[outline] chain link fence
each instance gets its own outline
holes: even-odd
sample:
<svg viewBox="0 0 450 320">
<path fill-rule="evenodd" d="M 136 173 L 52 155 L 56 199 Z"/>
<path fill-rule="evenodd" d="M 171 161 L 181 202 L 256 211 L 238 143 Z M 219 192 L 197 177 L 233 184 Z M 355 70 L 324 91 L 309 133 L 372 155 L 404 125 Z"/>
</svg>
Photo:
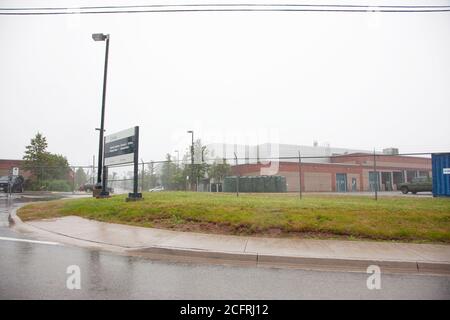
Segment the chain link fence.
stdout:
<svg viewBox="0 0 450 320">
<path fill-rule="evenodd" d="M 186 156 L 183 160 L 140 161 L 138 173 L 139 192 L 169 190 L 207 192 L 220 192 L 229 191 L 224 186 L 225 179 L 237 179 L 233 192 L 265 192 L 272 189 L 261 186 L 265 179 L 246 179 L 246 177 L 259 177 L 274 176 L 281 177 L 285 184 L 279 190 L 289 193 L 297 193 L 301 197 L 306 193 L 371 194 L 376 198 L 381 195 L 389 195 L 407 193 L 431 192 L 431 180 L 432 174 L 431 153 L 386 154 L 374 152 L 373 154 L 365 153 L 340 154 L 327 156 L 303 155 L 299 153 L 295 156 L 261 157 L 240 157 L 238 153 L 232 158 L 196 159 L 193 164 Z M 23 177 L 22 187 L 14 190 L 29 192 L 38 191 L 51 191 L 81 193 L 91 193 L 97 181 L 97 169 L 96 165 L 78 166 L 69 165 L 64 167 L 34 166 L 19 166 L 19 175 Z M 133 188 L 133 163 L 108 167 L 107 185 L 111 192 L 117 194 L 131 192 Z M 14 185 L 13 166 L 2 172 L 3 186 L 6 179 L 10 185 Z M 244 179 L 239 190 L 239 178 Z"/>
</svg>

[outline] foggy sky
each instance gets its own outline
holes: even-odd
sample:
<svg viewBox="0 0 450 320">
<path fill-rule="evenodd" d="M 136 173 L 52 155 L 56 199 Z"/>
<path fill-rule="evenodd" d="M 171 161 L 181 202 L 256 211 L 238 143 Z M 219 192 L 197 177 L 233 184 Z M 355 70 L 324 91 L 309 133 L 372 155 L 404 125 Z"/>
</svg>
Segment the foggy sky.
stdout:
<svg viewBox="0 0 450 320">
<path fill-rule="evenodd" d="M 104 44 L 90 39 L 93 32 L 111 33 L 106 113 L 106 134 L 139 125 L 141 133 L 141 157 L 146 161 L 163 159 L 165 154 L 184 150 L 191 141 L 185 130 L 194 130 L 196 137 L 208 142 L 253 143 L 275 142 L 312 145 L 314 140 L 336 147 L 363 149 L 398 147 L 401 152 L 450 151 L 450 13 L 374 13 L 249 12 L 227 13 L 157 13 L 50 16 L 0 16 L 0 159 L 20 159 L 32 136 L 39 131 L 48 138 L 49 151 L 65 155 L 71 164 L 90 164 L 98 149 L 98 132 L 93 129 L 99 127 L 103 76 Z M 34 6 L 51 4 L 60 6 L 74 3 L 62 1 L 1 1 L 0 6 L 7 7 L 30 3 Z M 450 4 L 449 1 L 437 1 L 432 4 Z"/>
</svg>

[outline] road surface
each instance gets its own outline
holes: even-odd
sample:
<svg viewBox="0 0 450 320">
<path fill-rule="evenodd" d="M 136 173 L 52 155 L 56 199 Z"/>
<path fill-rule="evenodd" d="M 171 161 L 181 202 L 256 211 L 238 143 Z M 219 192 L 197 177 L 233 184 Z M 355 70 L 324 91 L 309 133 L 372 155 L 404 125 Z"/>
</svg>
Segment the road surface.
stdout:
<svg viewBox="0 0 450 320">
<path fill-rule="evenodd" d="M 1 194 L 0 202 L 0 299 L 450 299 L 450 277 L 443 276 L 394 274 L 381 274 L 381 289 L 368 290 L 366 283 L 369 273 L 309 271 L 283 268 L 243 267 L 154 261 L 144 258 L 123 256 L 101 251 L 44 242 L 11 230 L 8 217 L 10 210 L 25 199 L 8 200 Z M 80 289 L 68 289 L 67 280 L 72 275 L 67 273 L 68 267 L 76 265 L 80 271 Z"/>
</svg>

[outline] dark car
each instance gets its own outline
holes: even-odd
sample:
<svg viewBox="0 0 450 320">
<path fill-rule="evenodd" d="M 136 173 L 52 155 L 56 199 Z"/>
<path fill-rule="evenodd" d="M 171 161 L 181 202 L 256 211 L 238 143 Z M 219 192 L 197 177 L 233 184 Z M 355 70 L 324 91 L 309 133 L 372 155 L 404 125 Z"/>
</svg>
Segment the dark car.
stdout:
<svg viewBox="0 0 450 320">
<path fill-rule="evenodd" d="M 10 191 L 13 193 L 22 193 L 23 191 L 24 180 L 23 176 L 1 176 L 0 179 L 0 191 L 7 193 Z"/>
<path fill-rule="evenodd" d="M 399 185 L 399 189 L 403 194 L 407 194 L 409 192 L 413 192 L 411 193 L 416 194 L 418 192 L 431 192 L 432 190 L 432 182 L 431 178 L 425 177 L 416 177 L 418 178 L 413 178 L 411 182 L 407 183 L 403 183 Z"/>
<path fill-rule="evenodd" d="M 79 187 L 79 191 L 92 192 L 94 187 L 93 184 L 87 183 L 85 184 L 84 184 Z"/>
<path fill-rule="evenodd" d="M 79 187 L 79 191 L 90 192 L 92 192 L 94 188 L 94 185 L 91 183 L 85 183 Z M 111 193 L 114 193 L 114 189 L 110 187 L 107 187 L 107 191 Z"/>
</svg>

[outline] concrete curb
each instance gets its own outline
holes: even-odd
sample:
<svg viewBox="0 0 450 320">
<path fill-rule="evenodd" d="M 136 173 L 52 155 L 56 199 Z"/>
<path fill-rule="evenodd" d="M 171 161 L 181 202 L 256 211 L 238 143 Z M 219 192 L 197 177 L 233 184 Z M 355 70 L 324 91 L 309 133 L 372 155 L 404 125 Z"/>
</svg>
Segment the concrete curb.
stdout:
<svg viewBox="0 0 450 320">
<path fill-rule="evenodd" d="M 24 222 L 16 215 L 16 207 L 11 213 L 11 218 L 17 226 L 22 226 L 56 236 L 63 240 L 65 238 L 68 243 L 80 246 L 99 247 L 99 249 L 115 252 L 132 256 L 139 256 L 159 260 L 167 260 L 183 262 L 202 262 L 218 264 L 224 264 L 269 267 L 282 267 L 312 270 L 341 271 L 366 272 L 369 265 L 375 265 L 379 266 L 382 272 L 396 273 L 450 275 L 450 263 L 446 263 L 427 261 L 376 260 L 366 259 L 327 258 L 321 257 L 291 256 L 271 254 L 261 254 L 254 252 L 231 252 L 193 249 L 189 248 L 155 246 L 134 248 L 120 247 L 106 243 L 99 243 L 84 239 L 77 238 L 75 242 L 73 237 L 37 228 Z"/>
<path fill-rule="evenodd" d="M 164 247 L 147 247 L 149 248 L 131 249 L 126 251 L 132 255 L 144 256 L 150 258 L 166 260 L 167 259 L 177 261 L 206 261 L 220 263 L 227 263 L 243 265 L 274 267 L 281 267 L 296 268 L 310 270 L 314 270 L 366 272 L 370 265 L 378 265 L 383 272 L 396 273 L 425 274 L 446 275 L 450 275 L 450 264 L 427 262 L 384 260 L 377 260 L 326 258 L 293 256 L 272 255 L 253 253 L 237 253 L 214 251 L 209 251 Z"/>
<path fill-rule="evenodd" d="M 62 234 L 55 233 L 47 230 L 41 229 L 22 221 L 18 215 L 17 217 L 16 211 L 23 206 L 19 206 L 12 210 L 9 218 L 13 225 L 13 227 L 17 232 L 35 235 L 38 239 L 50 240 L 64 244 L 92 249 L 103 250 L 120 254 L 124 253 L 126 248 L 113 245 L 105 243 L 99 243 L 88 240 L 83 239 L 75 238 Z M 31 204 L 33 202 L 29 202 L 23 205 Z"/>
<path fill-rule="evenodd" d="M 127 252 L 133 255 L 144 256 L 150 258 L 166 260 L 167 259 L 177 261 L 202 261 L 207 262 L 231 264 L 256 266 L 258 257 L 257 253 L 241 253 L 229 252 L 211 251 L 181 248 L 161 247 L 146 247 L 148 248 L 128 249 Z"/>
<path fill-rule="evenodd" d="M 13 209 L 10 214 L 9 219 L 16 225 L 21 224 L 25 224 L 16 213 L 17 210 L 21 208 L 21 207 L 25 205 L 25 204 L 19 206 L 18 207 Z"/>
<path fill-rule="evenodd" d="M 308 269 L 335 270 L 340 270 L 360 272 L 366 272 L 368 267 L 372 265 L 379 266 L 382 272 L 405 273 L 421 273 L 417 267 L 417 263 L 413 261 L 397 261 L 352 259 L 332 258 L 297 257 L 287 256 L 265 255 L 260 255 L 258 258 L 258 263 L 262 265 L 267 265 L 269 266 L 274 265 L 297 266 Z M 449 273 L 450 271 L 450 264 L 449 266 Z"/>
</svg>

